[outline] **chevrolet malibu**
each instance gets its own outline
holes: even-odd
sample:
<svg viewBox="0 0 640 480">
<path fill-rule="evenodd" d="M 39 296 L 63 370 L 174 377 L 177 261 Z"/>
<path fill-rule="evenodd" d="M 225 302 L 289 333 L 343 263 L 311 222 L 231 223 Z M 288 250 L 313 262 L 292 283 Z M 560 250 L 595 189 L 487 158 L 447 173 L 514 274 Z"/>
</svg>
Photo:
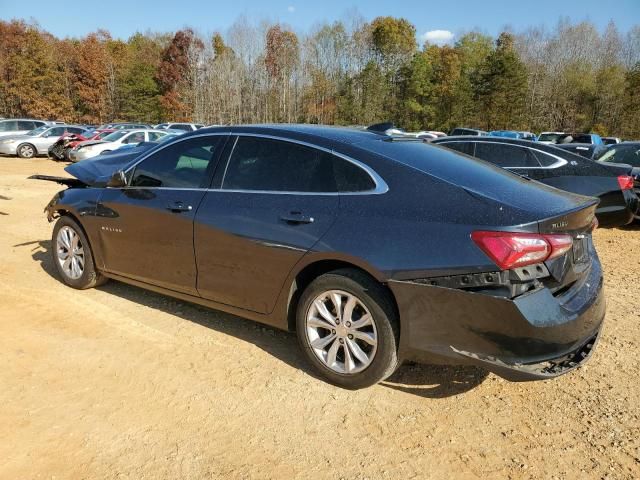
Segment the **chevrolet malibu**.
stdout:
<svg viewBox="0 0 640 480">
<path fill-rule="evenodd" d="M 295 330 L 304 355 L 324 379 L 343 388 L 355 389 L 370 386 L 388 377 L 403 360 L 437 363 L 478 365 L 511 380 L 549 379 L 572 370 L 589 359 L 601 331 L 605 310 L 601 267 L 592 239 L 596 199 L 563 192 L 515 175 L 490 164 L 417 141 L 394 138 L 370 132 L 317 126 L 259 126 L 205 128 L 132 156 L 126 153 L 85 161 L 66 168 L 74 178 L 35 176 L 67 185 L 46 207 L 50 221 L 57 218 L 52 237 L 52 257 L 62 281 L 77 290 L 98 286 L 111 278 L 284 329 Z"/>
</svg>

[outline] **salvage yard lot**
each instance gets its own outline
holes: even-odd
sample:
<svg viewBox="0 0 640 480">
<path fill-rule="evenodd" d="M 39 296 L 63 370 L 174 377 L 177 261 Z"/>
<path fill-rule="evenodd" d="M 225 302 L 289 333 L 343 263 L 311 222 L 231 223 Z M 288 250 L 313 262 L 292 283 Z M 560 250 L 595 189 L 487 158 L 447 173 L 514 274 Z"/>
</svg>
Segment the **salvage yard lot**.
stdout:
<svg viewBox="0 0 640 480">
<path fill-rule="evenodd" d="M 75 291 L 60 283 L 49 255 L 51 228 L 41 210 L 61 186 L 25 179 L 33 173 L 63 175 L 63 165 L 44 159 L 0 158 L 0 349 L 0 478 L 327 478 L 445 478 L 453 473 L 468 478 L 589 478 L 640 478 L 640 228 L 598 230 L 594 238 L 604 265 L 608 310 L 604 335 L 588 366 L 550 382 L 510 383 L 475 368 L 405 365 L 383 384 L 355 392 L 341 390 L 315 378 L 299 352 L 294 335 L 115 282 L 93 290 Z"/>
</svg>

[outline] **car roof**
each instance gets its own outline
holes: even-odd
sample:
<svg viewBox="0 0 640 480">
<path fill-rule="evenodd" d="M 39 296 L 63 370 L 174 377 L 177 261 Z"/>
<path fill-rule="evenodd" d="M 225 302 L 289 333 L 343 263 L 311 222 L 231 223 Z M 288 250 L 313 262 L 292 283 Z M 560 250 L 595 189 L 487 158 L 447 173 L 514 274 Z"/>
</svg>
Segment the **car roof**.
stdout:
<svg viewBox="0 0 640 480">
<path fill-rule="evenodd" d="M 184 139 L 188 136 L 202 135 L 208 133 L 224 132 L 232 134 L 251 133 L 266 135 L 279 135 L 287 137 L 296 138 L 306 137 L 310 140 L 322 140 L 346 144 L 354 144 L 369 141 L 375 141 L 388 140 L 392 137 L 379 133 L 347 127 L 319 125 L 297 124 L 256 124 L 252 125 L 233 126 L 213 127 L 205 127 L 195 131 L 186 133 Z M 417 139 L 413 141 L 421 141 Z"/>
<path fill-rule="evenodd" d="M 0 121 L 36 121 L 44 123 L 48 123 L 48 121 L 38 119 L 28 118 L 0 118 Z"/>
</svg>

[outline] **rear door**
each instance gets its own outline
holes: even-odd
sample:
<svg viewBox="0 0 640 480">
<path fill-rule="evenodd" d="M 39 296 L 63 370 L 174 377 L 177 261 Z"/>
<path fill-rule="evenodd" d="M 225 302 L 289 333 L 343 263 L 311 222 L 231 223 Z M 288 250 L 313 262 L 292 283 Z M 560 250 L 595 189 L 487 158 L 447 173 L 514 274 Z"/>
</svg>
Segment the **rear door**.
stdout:
<svg viewBox="0 0 640 480">
<path fill-rule="evenodd" d="M 286 278 L 294 266 L 319 240 L 335 221 L 339 203 L 330 155 L 323 151 L 291 141 L 255 136 L 239 136 L 230 146 L 229 161 L 221 173 L 217 187 L 208 191 L 197 213 L 194 237 L 198 275 L 198 291 L 202 297 L 221 303 L 263 313 L 271 313 Z"/>
<path fill-rule="evenodd" d="M 129 186 L 122 188 L 105 188 L 97 206 L 98 233 L 104 260 L 104 270 L 180 292 L 196 295 L 196 269 L 193 244 L 193 220 L 197 209 L 204 195 L 226 136 L 208 135 L 201 137 L 194 137 L 168 145 L 147 157 L 127 172 Z"/>
</svg>

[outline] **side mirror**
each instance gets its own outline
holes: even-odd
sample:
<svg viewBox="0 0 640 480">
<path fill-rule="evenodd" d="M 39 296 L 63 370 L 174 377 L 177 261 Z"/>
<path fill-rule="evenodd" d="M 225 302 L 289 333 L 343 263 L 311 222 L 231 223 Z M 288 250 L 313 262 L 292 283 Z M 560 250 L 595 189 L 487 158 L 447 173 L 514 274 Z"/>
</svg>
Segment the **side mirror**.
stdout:
<svg viewBox="0 0 640 480">
<path fill-rule="evenodd" d="M 127 186 L 127 179 L 125 174 L 123 170 L 118 170 L 113 174 L 107 183 L 106 187 L 117 188 L 122 188 Z"/>
</svg>

